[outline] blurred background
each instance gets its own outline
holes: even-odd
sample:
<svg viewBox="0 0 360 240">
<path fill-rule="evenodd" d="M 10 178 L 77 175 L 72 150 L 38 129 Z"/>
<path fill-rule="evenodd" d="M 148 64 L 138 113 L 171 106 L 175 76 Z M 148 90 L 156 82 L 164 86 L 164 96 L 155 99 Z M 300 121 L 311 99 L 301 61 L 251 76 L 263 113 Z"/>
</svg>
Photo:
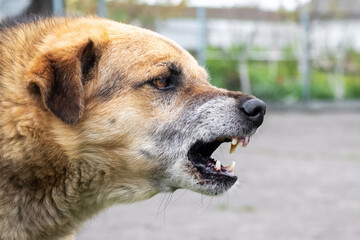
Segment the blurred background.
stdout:
<svg viewBox="0 0 360 240">
<path fill-rule="evenodd" d="M 356 240 L 360 238 L 360 30 L 360 0 L 153 0 L 0 0 L 0 19 L 8 17 L 32 13 L 51 13 L 57 15 L 96 15 L 147 28 L 169 37 L 191 52 L 210 73 L 212 85 L 234 90 L 240 90 L 265 100 L 268 105 L 268 112 L 263 126 L 246 149 L 239 149 L 230 156 L 227 145 L 215 152 L 216 158 L 227 164 L 236 158 L 239 183 L 229 193 L 219 197 L 208 197 L 180 189 L 173 194 L 160 194 L 149 200 L 129 205 L 114 206 L 87 223 L 76 238 L 82 240 L 89 239 L 200 240 L 297 239 Z"/>
<path fill-rule="evenodd" d="M 232 90 L 242 90 L 268 101 L 288 103 L 305 102 L 309 100 L 328 100 L 333 101 L 354 100 L 360 98 L 360 82 L 358 78 L 360 71 L 360 31 L 360 0 L 354 0 L 256 0 L 225 0 L 219 1 L 189 0 L 0 0 L 0 18 L 31 13 L 48 13 L 78 15 L 96 14 L 103 17 L 148 28 L 169 37 L 191 52 L 210 73 L 212 84 Z"/>
</svg>

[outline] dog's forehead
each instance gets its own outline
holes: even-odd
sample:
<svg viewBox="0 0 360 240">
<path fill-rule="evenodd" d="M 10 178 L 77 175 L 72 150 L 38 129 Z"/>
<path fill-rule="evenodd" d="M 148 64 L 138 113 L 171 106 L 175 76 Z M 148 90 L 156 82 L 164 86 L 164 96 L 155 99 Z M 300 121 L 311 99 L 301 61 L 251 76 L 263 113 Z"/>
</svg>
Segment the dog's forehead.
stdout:
<svg viewBox="0 0 360 240">
<path fill-rule="evenodd" d="M 149 77 L 163 74 L 170 70 L 171 66 L 175 66 L 180 70 L 191 78 L 208 81 L 208 75 L 205 69 L 199 66 L 197 62 L 192 55 L 173 41 L 157 33 L 144 29 L 128 25 L 121 24 L 120 23 L 116 29 L 113 28 L 109 35 L 110 46 L 109 53 L 121 64 L 125 65 L 127 69 L 131 68 L 136 69 L 137 74 L 141 74 Z"/>
</svg>

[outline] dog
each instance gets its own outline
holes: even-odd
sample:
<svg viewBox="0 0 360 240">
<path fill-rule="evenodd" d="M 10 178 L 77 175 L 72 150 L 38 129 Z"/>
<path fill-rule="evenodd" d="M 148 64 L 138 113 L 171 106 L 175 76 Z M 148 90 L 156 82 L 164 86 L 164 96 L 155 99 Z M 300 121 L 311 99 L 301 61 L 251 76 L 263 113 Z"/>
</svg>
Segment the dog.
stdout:
<svg viewBox="0 0 360 240">
<path fill-rule="evenodd" d="M 223 142 L 231 142 L 231 152 L 239 145 L 247 146 L 250 138 L 262 123 L 266 109 L 265 103 L 253 96 L 217 88 L 211 85 L 206 70 L 198 65 L 193 57 L 174 42 L 149 30 L 95 17 L 58 17 L 54 18 L 32 18 L 22 21 L 5 21 L 0 27 L 0 240 L 42 240 L 73 239 L 74 234 L 85 220 L 111 205 L 145 200 L 161 192 L 171 192 L 182 188 L 208 195 L 220 195 L 233 186 L 237 179 L 234 173 L 234 162 L 226 167 L 210 156 Z"/>
</svg>

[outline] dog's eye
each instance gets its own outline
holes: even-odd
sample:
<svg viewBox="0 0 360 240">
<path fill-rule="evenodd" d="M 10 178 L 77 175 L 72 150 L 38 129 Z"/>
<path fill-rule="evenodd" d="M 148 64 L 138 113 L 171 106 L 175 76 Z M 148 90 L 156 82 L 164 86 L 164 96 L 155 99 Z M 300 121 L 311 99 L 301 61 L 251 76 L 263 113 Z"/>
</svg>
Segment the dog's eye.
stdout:
<svg viewBox="0 0 360 240">
<path fill-rule="evenodd" d="M 152 82 L 153 86 L 157 88 L 157 89 L 164 90 L 169 89 L 174 87 L 174 85 L 169 78 L 160 78 L 158 79 L 154 79 Z"/>
</svg>

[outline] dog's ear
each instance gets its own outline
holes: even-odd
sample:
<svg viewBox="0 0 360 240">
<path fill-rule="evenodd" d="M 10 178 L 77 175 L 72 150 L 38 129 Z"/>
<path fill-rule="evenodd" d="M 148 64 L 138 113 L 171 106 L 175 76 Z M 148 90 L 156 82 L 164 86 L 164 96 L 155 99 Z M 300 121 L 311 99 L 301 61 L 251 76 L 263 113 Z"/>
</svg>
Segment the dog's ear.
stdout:
<svg viewBox="0 0 360 240">
<path fill-rule="evenodd" d="M 88 76 L 96 61 L 94 44 L 92 40 L 88 40 L 83 43 L 72 46 L 66 46 L 48 51 L 35 59 L 31 66 L 29 71 L 30 77 L 29 90 L 34 93 L 40 94 L 42 101 L 47 109 L 64 122 L 70 125 L 75 124 L 78 122 L 84 110 L 84 84 L 88 81 Z"/>
</svg>

